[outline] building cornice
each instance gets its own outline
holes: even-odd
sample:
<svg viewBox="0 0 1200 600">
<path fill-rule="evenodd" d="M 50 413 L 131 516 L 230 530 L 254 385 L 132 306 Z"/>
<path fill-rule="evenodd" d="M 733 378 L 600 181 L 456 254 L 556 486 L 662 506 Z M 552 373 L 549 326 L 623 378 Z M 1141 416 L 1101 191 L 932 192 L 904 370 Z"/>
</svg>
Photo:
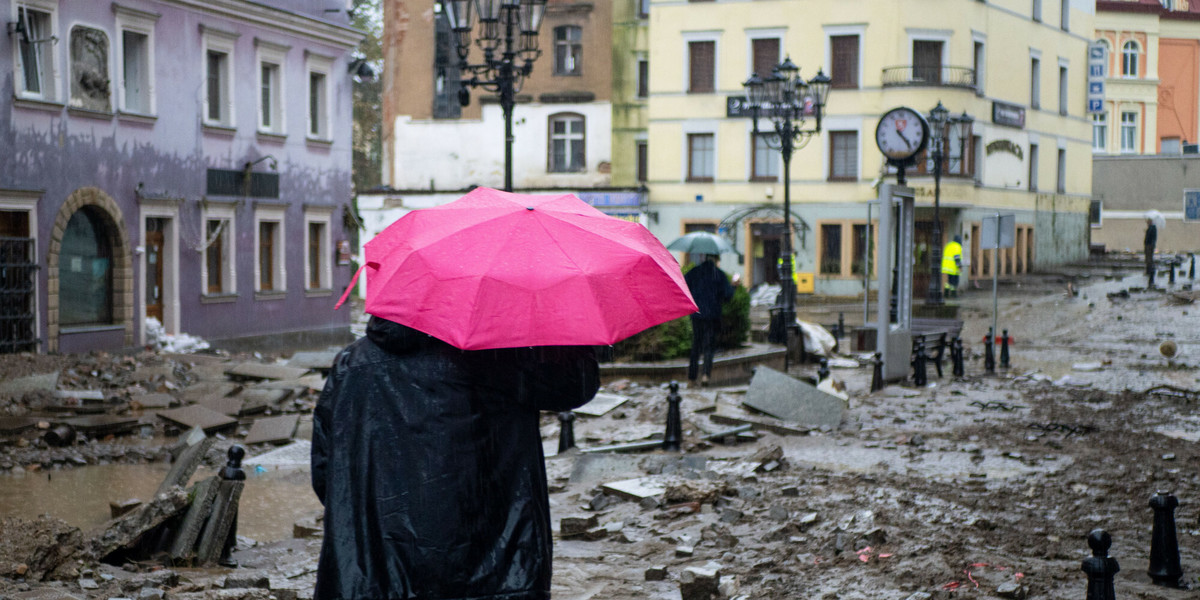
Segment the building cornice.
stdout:
<svg viewBox="0 0 1200 600">
<path fill-rule="evenodd" d="M 350 27 L 324 21 L 311 17 L 243 0 L 159 0 L 165 3 L 191 9 L 198 12 L 228 18 L 234 21 L 256 25 L 274 30 L 281 30 L 314 40 L 349 48 L 356 46 L 363 37 L 363 33 Z"/>
</svg>

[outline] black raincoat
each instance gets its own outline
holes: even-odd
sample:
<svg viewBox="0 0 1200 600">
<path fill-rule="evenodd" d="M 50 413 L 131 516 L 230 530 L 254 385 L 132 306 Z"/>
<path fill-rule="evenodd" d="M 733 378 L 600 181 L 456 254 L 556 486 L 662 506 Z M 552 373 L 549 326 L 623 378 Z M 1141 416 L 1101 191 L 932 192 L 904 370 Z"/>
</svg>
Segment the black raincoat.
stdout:
<svg viewBox="0 0 1200 600">
<path fill-rule="evenodd" d="M 598 389 L 598 367 L 591 347 L 568 347 L 462 351 L 409 327 L 372 317 L 365 337 L 338 354 L 314 415 L 312 463 L 313 488 L 324 505 L 324 537 L 314 595 L 316 599 L 539 600 L 548 599 L 551 581 L 551 532 L 538 410 L 568 410 L 588 402 Z"/>
</svg>

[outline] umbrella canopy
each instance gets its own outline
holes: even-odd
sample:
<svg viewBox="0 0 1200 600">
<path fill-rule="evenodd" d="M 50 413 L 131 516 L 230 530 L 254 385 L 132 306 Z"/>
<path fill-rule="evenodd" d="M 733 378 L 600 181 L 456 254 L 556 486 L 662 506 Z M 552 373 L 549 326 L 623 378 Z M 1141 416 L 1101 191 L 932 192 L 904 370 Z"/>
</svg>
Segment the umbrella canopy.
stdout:
<svg viewBox="0 0 1200 600">
<path fill-rule="evenodd" d="M 659 324 L 697 311 L 676 260 L 643 225 L 607 216 L 570 194 L 556 196 L 515 194 L 479 187 L 455 202 L 406 214 L 365 245 L 367 277 L 366 312 L 422 331 L 464 350 L 553 345 L 607 345 Z"/>
<path fill-rule="evenodd" d="M 724 253 L 736 253 L 736 249 L 722 237 L 716 234 L 702 231 L 698 231 L 684 235 L 667 245 L 667 250 L 679 251 L 694 254 L 703 254 L 718 255 Z"/>
<path fill-rule="evenodd" d="M 1165 217 L 1159 210 L 1148 210 L 1145 214 L 1145 218 L 1152 221 L 1156 228 L 1160 231 L 1165 228 Z"/>
</svg>

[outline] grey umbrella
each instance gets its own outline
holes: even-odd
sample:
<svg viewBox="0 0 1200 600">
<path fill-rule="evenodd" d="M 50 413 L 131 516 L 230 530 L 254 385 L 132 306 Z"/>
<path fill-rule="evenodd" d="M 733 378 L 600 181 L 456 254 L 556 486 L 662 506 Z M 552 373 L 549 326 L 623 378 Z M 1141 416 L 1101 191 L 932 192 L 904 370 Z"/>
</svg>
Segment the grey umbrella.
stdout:
<svg viewBox="0 0 1200 600">
<path fill-rule="evenodd" d="M 705 254 L 718 255 L 724 253 L 737 253 L 736 249 L 726 240 L 717 234 L 702 231 L 698 231 L 684 235 L 667 245 L 667 249 L 674 251 L 679 251 L 691 254 Z"/>
</svg>

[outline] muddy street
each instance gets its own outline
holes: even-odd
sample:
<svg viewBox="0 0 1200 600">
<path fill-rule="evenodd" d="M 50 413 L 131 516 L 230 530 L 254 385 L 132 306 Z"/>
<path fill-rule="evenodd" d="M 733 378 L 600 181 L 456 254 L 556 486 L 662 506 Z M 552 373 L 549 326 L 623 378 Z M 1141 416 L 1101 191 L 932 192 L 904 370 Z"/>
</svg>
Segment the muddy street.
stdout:
<svg viewBox="0 0 1200 600">
<path fill-rule="evenodd" d="M 1088 531 L 1103 527 L 1114 539 L 1110 554 L 1122 565 L 1115 586 L 1119 598 L 1182 598 L 1194 593 L 1154 586 L 1147 574 L 1153 514 L 1147 503 L 1160 490 L 1179 498 L 1176 522 L 1185 583 L 1200 582 L 1200 495 L 1197 398 L 1177 390 L 1200 390 L 1200 315 L 1181 281 L 1172 293 L 1138 290 L 1141 280 L 1118 269 L 1089 269 L 1063 276 L 1048 276 L 1000 291 L 998 323 L 1013 336 L 1012 368 L 985 377 L 980 342 L 991 323 L 991 290 L 975 290 L 961 300 L 967 377 L 931 376 L 927 387 L 896 384 L 870 394 L 870 362 L 845 354 L 831 373 L 850 397 L 838 428 L 779 423 L 744 406 L 750 385 L 682 389 L 683 451 L 593 452 L 596 447 L 661 439 L 667 414 L 667 387 L 624 379 L 608 381 L 601 391 L 612 405 L 580 413 L 573 426 L 578 447 L 558 454 L 559 418 L 545 413 L 542 423 L 555 541 L 554 598 L 567 599 L 789 598 L 914 600 L 955 597 L 1077 599 L 1084 595 Z M 321 373 L 293 357 L 147 353 L 129 355 L 13 356 L 0 360 L 5 390 L 0 412 L 0 598 L 311 598 L 319 539 L 319 504 L 308 486 L 307 442 Z M 168 411 L 215 403 L 220 398 L 231 424 L 215 429 L 190 481 L 199 482 L 219 472 L 233 443 L 247 446 L 233 568 L 172 565 L 154 551 L 123 561 L 85 553 L 88 537 L 110 524 L 111 506 L 135 498 L 149 504 L 193 423 Z M 52 447 L 46 436 L 62 418 L 118 417 L 107 427 L 78 420 L 74 442 Z M 273 440 L 249 443 L 258 421 L 293 417 Z M 232 374 L 245 363 L 293 369 L 286 379 Z M 733 427 L 719 417 L 766 424 L 709 440 Z M 793 366 L 789 374 L 802 379 L 817 372 L 812 363 Z M 172 397 L 180 405 L 151 408 L 150 394 Z M 822 323 L 837 307 L 813 307 L 808 312 Z M 1165 359 L 1158 348 L 1167 340 L 1175 342 L 1175 358 Z M 94 401 L 61 393 L 65 390 L 101 392 Z"/>
</svg>

